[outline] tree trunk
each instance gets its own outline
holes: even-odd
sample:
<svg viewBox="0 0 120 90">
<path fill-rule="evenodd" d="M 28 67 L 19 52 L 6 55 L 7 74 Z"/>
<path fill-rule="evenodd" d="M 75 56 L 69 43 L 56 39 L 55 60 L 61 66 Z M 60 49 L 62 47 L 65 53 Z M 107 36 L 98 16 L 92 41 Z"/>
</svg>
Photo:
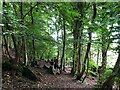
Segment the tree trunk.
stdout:
<svg viewBox="0 0 120 90">
<path fill-rule="evenodd" d="M 32 36 L 32 40 L 33 52 L 33 61 L 32 64 L 33 62 L 32 66 L 36 65 L 35 64 L 35 41 L 34 36 Z M 29 8 L 31 8 L 30 12 L 31 18 L 31 23 L 33 26 L 34 22 L 32 9 L 32 4 L 31 2 L 31 7 Z"/>
<path fill-rule="evenodd" d="M 80 80 L 80 72 L 82 68 L 81 69 L 82 65 L 82 30 L 80 29 L 82 26 L 83 10 L 83 2 L 79 2 L 81 3 L 78 3 L 77 7 L 80 14 L 81 14 L 81 18 L 80 16 L 81 20 L 78 21 L 78 28 L 79 32 L 78 35 L 79 37 L 78 38 L 79 42 L 78 47 L 78 64 L 77 69 L 78 73 L 77 71 L 77 75 L 76 79 L 79 80 Z"/>
<path fill-rule="evenodd" d="M 34 67 L 35 63 L 35 46 L 34 42 L 35 44 L 34 40 L 34 36 L 32 41 L 33 49 L 33 60 L 32 64 L 33 62 L 32 66 Z"/>
<path fill-rule="evenodd" d="M 78 54 L 78 70 L 77 68 L 78 72 L 79 74 L 81 70 L 82 65 L 81 67 L 82 63 L 81 64 L 82 60 L 82 30 L 79 30 L 79 41 Z M 82 26 L 82 22 L 80 20 L 80 26 L 81 24 L 80 28 Z"/>
<path fill-rule="evenodd" d="M 14 47 L 15 51 L 15 61 L 14 59 L 13 63 L 17 63 L 18 59 L 18 54 L 16 42 L 16 39 L 13 32 L 11 35 Z M 6 26 L 8 30 L 10 30 L 10 26 L 9 28 L 7 21 L 6 23 Z M 6 19 L 7 20 L 7 16 Z"/>
<path fill-rule="evenodd" d="M 97 58 L 97 66 L 99 62 L 99 55 L 100 51 L 98 47 Z"/>
<path fill-rule="evenodd" d="M 59 30 L 61 29 L 57 28 L 58 26 L 56 24 L 57 36 L 57 54 L 58 66 L 60 65 L 60 52 L 59 39 Z M 60 20 L 60 15 L 59 17 L 59 22 Z M 57 22 L 60 23 L 58 25 L 61 23 Z"/>
<path fill-rule="evenodd" d="M 75 23 L 74 26 L 75 28 L 73 30 L 73 36 L 74 40 L 73 45 L 73 67 L 71 72 L 74 76 L 77 70 L 77 59 L 78 53 L 77 53 L 78 39 L 78 31 L 79 33 L 78 28 L 78 20 L 75 20 L 74 23 Z"/>
<path fill-rule="evenodd" d="M 5 44 L 5 48 L 8 56 L 9 56 L 10 60 L 11 64 L 13 60 L 9 53 L 7 45 L 7 41 L 6 40 L 5 35 L 3 35 L 3 39 Z"/>
<path fill-rule="evenodd" d="M 104 50 L 107 48 L 103 48 L 102 51 L 102 73 L 104 73 L 106 68 L 107 60 L 107 50 Z"/>
<path fill-rule="evenodd" d="M 89 38 L 89 42 L 88 43 L 86 52 L 84 60 L 82 69 L 81 74 L 78 70 L 77 80 L 81 80 L 82 77 L 85 71 L 86 67 L 86 61 L 88 60 L 88 56 L 90 51 L 91 46 L 92 32 L 89 31 L 88 34 Z M 96 5 L 97 4 L 93 3 L 93 14 L 91 22 L 93 25 L 94 21 L 94 20 L 96 16 Z M 78 69 L 80 68 L 79 66 Z M 80 39 L 81 39 L 81 38 L 80 37 Z M 79 47 L 80 49 L 80 46 Z M 79 51 L 79 53 L 80 53 L 80 52 Z"/>
<path fill-rule="evenodd" d="M 91 33 L 88 33 L 89 37 L 89 42 L 88 43 L 86 52 L 83 64 L 82 70 L 78 77 L 78 79 L 79 81 L 82 77 L 85 71 L 86 67 L 86 62 L 88 59 L 88 55 L 90 51 L 91 44 L 91 40 L 92 36 Z"/>
<path fill-rule="evenodd" d="M 21 49 L 22 47 L 22 53 L 25 66 L 26 64 L 26 57 L 25 44 L 25 36 L 23 34 L 22 39 L 22 45 Z M 20 8 L 21 20 L 21 21 L 22 26 L 24 22 L 23 17 L 23 4 L 24 3 L 20 2 Z"/>
<path fill-rule="evenodd" d="M 102 90 L 108 90 L 112 89 L 112 86 L 114 82 L 113 79 L 117 76 L 115 75 L 119 74 L 120 68 L 120 52 L 118 55 L 117 61 L 115 65 L 111 76 L 109 76 L 107 80 L 104 80 L 106 81 L 102 84 L 101 89 Z"/>
<path fill-rule="evenodd" d="M 89 65 L 89 58 L 88 56 L 87 67 L 86 74 L 82 81 L 82 84 L 88 75 Z"/>
<path fill-rule="evenodd" d="M 62 53 L 61 62 L 60 69 L 61 67 L 61 72 L 62 74 L 63 64 L 65 54 L 65 50 L 66 40 L 66 36 L 65 23 L 65 17 L 63 15 L 63 27 L 64 31 L 63 36 L 63 49 Z"/>
</svg>

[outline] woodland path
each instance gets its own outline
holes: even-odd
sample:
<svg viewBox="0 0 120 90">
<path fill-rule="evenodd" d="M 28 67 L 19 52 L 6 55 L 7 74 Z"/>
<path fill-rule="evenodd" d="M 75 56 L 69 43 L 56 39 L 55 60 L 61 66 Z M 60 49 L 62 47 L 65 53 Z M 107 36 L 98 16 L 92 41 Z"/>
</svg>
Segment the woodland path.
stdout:
<svg viewBox="0 0 120 90">
<path fill-rule="evenodd" d="M 36 82 L 31 81 L 25 78 L 16 76 L 17 77 L 12 76 L 10 71 L 8 72 L 3 72 L 3 75 L 4 81 L 2 81 L 3 83 L 3 90 L 4 90 L 9 87 L 10 88 L 91 88 L 96 84 L 97 80 L 95 77 L 89 76 L 87 78 L 85 82 L 83 83 L 82 83 L 79 81 L 75 80 L 75 78 L 67 73 L 64 72 L 63 74 L 59 75 L 53 75 L 49 74 L 47 70 L 43 68 L 38 68 L 34 67 L 30 69 L 37 75 L 38 79 L 38 81 Z"/>
</svg>

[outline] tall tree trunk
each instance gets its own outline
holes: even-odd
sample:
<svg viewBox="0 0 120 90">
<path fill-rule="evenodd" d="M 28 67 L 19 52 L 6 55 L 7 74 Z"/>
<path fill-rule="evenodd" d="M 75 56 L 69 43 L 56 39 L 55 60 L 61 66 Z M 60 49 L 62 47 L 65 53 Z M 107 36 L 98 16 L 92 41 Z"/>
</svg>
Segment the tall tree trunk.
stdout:
<svg viewBox="0 0 120 90">
<path fill-rule="evenodd" d="M 9 51 L 8 50 L 7 42 L 4 34 L 3 37 L 3 38 L 5 46 L 6 51 L 8 56 L 9 56 L 10 60 L 11 64 L 13 60 L 11 56 L 10 55 Z M 3 28 L 2 27 L 2 29 L 3 29 Z"/>
<path fill-rule="evenodd" d="M 81 70 L 82 65 L 81 67 L 82 63 L 82 30 L 79 30 L 79 40 L 78 53 L 78 70 L 77 68 L 78 72 L 79 74 Z M 82 26 L 82 22 L 80 21 L 79 25 L 80 23 L 80 27 L 79 28 L 83 27 Z"/>
<path fill-rule="evenodd" d="M 26 65 L 26 58 L 25 45 L 25 36 L 23 34 L 22 39 L 22 48 L 21 46 L 22 50 L 21 48 L 23 57 L 24 60 L 24 64 Z M 22 26 L 24 24 L 23 13 L 23 4 L 24 3 L 20 2 L 20 9 L 21 21 Z"/>
<path fill-rule="evenodd" d="M 32 39 L 33 51 L 33 67 L 35 63 L 35 40 L 33 35 Z M 31 22 L 33 26 L 34 23 L 33 15 L 32 8 L 32 2 L 31 4 L 31 8 L 30 12 L 31 16 Z"/>
<path fill-rule="evenodd" d="M 83 11 L 83 2 L 79 2 L 81 3 L 78 3 L 77 7 L 80 14 L 81 14 L 81 18 L 80 16 L 81 20 L 78 21 L 78 31 L 79 29 L 78 38 L 79 42 L 78 47 L 78 65 L 77 69 L 78 73 L 77 71 L 77 75 L 76 79 L 79 80 L 80 80 L 80 73 L 82 65 L 82 30 L 81 29 L 82 25 Z"/>
<path fill-rule="evenodd" d="M 106 69 L 107 61 L 107 53 L 110 43 L 108 41 L 106 44 L 105 34 L 103 33 L 104 31 L 102 33 L 102 73 L 104 73 Z"/>
<path fill-rule="evenodd" d="M 60 53 L 59 40 L 59 30 L 56 25 L 57 35 L 57 54 L 58 66 L 60 63 Z"/>
<path fill-rule="evenodd" d="M 35 46 L 34 37 L 34 35 L 32 39 L 33 51 L 33 67 L 35 64 Z"/>
<path fill-rule="evenodd" d="M 92 37 L 91 33 L 88 33 L 89 37 L 89 42 L 88 43 L 86 52 L 83 64 L 82 70 L 79 76 L 78 80 L 80 80 L 82 77 L 85 71 L 86 67 L 86 62 L 88 59 L 88 55 L 90 50 L 91 42 L 91 37 Z"/>
<path fill-rule="evenodd" d="M 64 29 L 63 38 L 63 49 L 62 53 L 61 62 L 60 69 L 61 67 L 61 72 L 62 74 L 63 64 L 65 54 L 65 50 L 66 40 L 66 36 L 65 23 L 65 17 L 63 15 L 63 31 Z"/>
<path fill-rule="evenodd" d="M 86 61 L 88 60 L 88 56 L 90 51 L 91 46 L 92 32 L 89 31 L 88 33 L 89 39 L 89 41 L 87 45 L 87 48 L 84 60 L 82 69 L 81 74 L 79 71 L 78 73 L 77 80 L 80 80 L 82 77 L 85 71 L 86 67 Z M 96 16 L 96 5 L 97 4 L 93 3 L 93 14 L 91 22 L 93 25 L 94 21 L 94 20 Z"/>
<path fill-rule="evenodd" d="M 74 23 L 73 36 L 74 40 L 73 45 L 73 65 L 72 72 L 71 72 L 74 76 L 77 70 L 77 60 L 78 52 L 77 54 L 78 41 L 78 31 L 79 33 L 78 28 L 78 20 L 75 20 Z"/>
</svg>

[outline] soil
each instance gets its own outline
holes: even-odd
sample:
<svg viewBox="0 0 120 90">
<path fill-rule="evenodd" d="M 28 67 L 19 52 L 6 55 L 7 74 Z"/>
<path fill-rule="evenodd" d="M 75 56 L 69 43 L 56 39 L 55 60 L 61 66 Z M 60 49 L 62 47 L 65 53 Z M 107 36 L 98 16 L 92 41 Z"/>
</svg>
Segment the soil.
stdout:
<svg viewBox="0 0 120 90">
<path fill-rule="evenodd" d="M 11 89 L 16 89 L 14 90 L 21 88 L 37 88 L 35 89 L 40 88 L 93 88 L 94 86 L 94 84 L 95 86 L 97 82 L 97 78 L 90 75 L 89 75 L 83 83 L 81 81 L 75 80 L 75 79 L 71 74 L 70 76 L 69 71 L 63 72 L 63 73 L 59 75 L 57 74 L 55 75 L 49 74 L 48 70 L 42 67 L 33 67 L 31 68 L 30 68 L 33 73 L 37 76 L 38 80 L 35 82 L 32 81 L 26 78 L 19 75 L 14 75 L 14 73 L 13 73 L 14 71 L 3 71 L 2 76 L 2 89 L 4 90 L 8 90 L 8 88 Z"/>
</svg>

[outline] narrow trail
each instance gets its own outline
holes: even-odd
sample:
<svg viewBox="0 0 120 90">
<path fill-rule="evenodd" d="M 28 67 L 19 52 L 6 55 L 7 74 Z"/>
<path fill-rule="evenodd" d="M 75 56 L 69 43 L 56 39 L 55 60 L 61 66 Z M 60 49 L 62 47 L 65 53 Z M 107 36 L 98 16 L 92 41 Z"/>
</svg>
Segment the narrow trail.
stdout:
<svg viewBox="0 0 120 90">
<path fill-rule="evenodd" d="M 67 73 L 65 73 L 58 75 L 53 75 L 49 74 L 47 70 L 43 68 L 37 68 L 35 67 L 30 69 L 37 75 L 38 79 L 38 81 L 36 82 L 31 81 L 25 78 L 16 76 L 17 77 L 15 77 L 10 74 L 12 72 L 3 72 L 3 79 L 4 77 L 3 86 L 3 90 L 9 87 L 10 88 L 91 88 L 96 84 L 97 80 L 97 79 L 91 76 L 90 76 L 86 79 L 84 83 L 82 83 L 79 81 L 75 80 L 75 78 Z"/>
<path fill-rule="evenodd" d="M 96 78 L 90 76 L 86 79 L 84 83 L 82 83 L 79 81 L 75 80 L 75 78 L 71 75 L 67 73 L 64 72 L 63 74 L 59 75 L 53 75 L 46 73 L 45 74 L 43 69 L 42 75 L 43 73 L 42 80 L 43 78 L 42 83 L 43 83 L 45 87 L 58 88 L 91 88 L 96 84 L 97 80 Z M 92 80 L 93 79 L 95 80 Z"/>
</svg>

